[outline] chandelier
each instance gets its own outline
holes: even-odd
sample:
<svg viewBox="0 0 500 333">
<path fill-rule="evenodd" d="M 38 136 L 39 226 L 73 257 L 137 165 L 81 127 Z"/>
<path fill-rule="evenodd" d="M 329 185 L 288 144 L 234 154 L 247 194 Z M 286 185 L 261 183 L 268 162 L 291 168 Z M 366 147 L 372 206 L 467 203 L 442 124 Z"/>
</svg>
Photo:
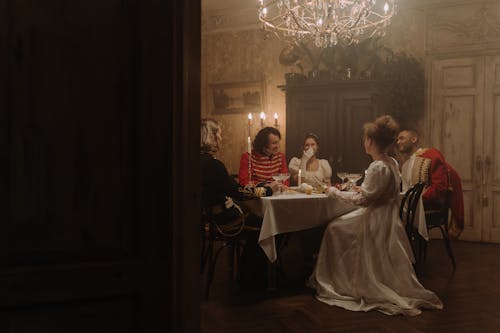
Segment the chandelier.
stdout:
<svg viewBox="0 0 500 333">
<path fill-rule="evenodd" d="M 259 19 L 262 23 L 264 29 L 274 31 L 279 37 L 298 41 L 305 40 L 313 40 L 315 45 L 322 48 L 333 46 L 340 42 L 347 45 L 358 42 L 363 39 L 383 35 L 385 29 L 389 24 L 396 11 L 395 0 L 259 0 Z"/>
</svg>

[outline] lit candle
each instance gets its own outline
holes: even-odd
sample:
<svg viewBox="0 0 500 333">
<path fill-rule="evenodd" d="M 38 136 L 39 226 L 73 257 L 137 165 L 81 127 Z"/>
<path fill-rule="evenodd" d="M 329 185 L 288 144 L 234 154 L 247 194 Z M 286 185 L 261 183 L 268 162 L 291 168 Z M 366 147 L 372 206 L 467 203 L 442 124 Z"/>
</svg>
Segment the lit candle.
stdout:
<svg viewBox="0 0 500 333">
<path fill-rule="evenodd" d="M 274 126 L 277 127 L 278 127 L 278 114 L 276 113 L 274 113 Z"/>
<path fill-rule="evenodd" d="M 250 112 L 248 115 L 248 135 L 250 138 L 251 134 L 252 120 L 252 115 Z"/>
<path fill-rule="evenodd" d="M 261 112 L 260 115 L 261 128 L 262 128 L 264 127 L 265 113 L 263 112 Z"/>
<path fill-rule="evenodd" d="M 301 169 L 299 169 L 298 174 L 298 185 L 300 188 L 301 184 L 301 172 L 302 174 Z"/>
</svg>

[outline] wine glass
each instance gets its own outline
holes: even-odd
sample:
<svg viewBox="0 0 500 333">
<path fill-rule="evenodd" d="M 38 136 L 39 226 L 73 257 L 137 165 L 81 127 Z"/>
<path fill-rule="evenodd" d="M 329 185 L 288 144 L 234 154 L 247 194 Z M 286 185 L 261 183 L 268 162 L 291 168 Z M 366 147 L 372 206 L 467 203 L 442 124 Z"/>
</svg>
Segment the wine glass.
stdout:
<svg viewBox="0 0 500 333">
<path fill-rule="evenodd" d="M 344 183 L 345 182 L 345 178 L 347 178 L 348 173 L 343 171 L 338 171 L 337 173 L 337 177 L 340 178 L 342 183 Z"/>
<path fill-rule="evenodd" d="M 356 185 L 357 181 L 358 181 L 362 178 L 362 174 L 358 173 L 348 173 L 346 176 L 351 185 L 351 187 Z"/>
<path fill-rule="evenodd" d="M 271 175 L 273 176 L 272 177 L 278 184 L 278 190 L 274 193 L 277 195 L 279 195 L 281 192 L 281 182 L 284 178 L 282 173 L 275 173 Z"/>
<path fill-rule="evenodd" d="M 285 181 L 290 178 L 290 174 L 288 173 L 282 173 L 280 174 L 281 176 L 281 181 Z"/>
</svg>

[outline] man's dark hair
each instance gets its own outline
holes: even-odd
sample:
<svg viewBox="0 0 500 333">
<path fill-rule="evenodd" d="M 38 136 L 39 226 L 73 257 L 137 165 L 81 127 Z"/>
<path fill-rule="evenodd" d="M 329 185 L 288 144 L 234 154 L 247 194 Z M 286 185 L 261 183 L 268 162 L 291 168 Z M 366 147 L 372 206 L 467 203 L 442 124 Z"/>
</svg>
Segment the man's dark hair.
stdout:
<svg viewBox="0 0 500 333">
<path fill-rule="evenodd" d="M 419 138 L 419 134 L 417 130 L 415 128 L 409 127 L 404 127 L 406 128 L 401 128 L 399 132 L 400 133 L 404 131 L 406 131 L 410 133 L 414 136 L 418 138 Z"/>
<path fill-rule="evenodd" d="M 277 136 L 281 139 L 281 135 L 278 129 L 277 129 L 273 127 L 265 127 L 260 130 L 256 136 L 254 141 L 253 144 L 253 149 L 258 152 L 262 154 L 264 154 L 264 148 L 268 145 L 269 137 L 270 134 L 273 134 Z"/>
</svg>

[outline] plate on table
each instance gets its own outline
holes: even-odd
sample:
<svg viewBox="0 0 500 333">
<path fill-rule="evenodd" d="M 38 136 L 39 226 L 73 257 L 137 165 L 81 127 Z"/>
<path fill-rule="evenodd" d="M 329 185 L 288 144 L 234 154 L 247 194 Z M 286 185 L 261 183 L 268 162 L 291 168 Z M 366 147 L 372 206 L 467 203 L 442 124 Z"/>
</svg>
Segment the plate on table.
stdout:
<svg viewBox="0 0 500 333">
<path fill-rule="evenodd" d="M 295 189 L 291 188 L 290 186 L 288 189 L 282 192 L 282 194 L 296 194 L 300 193 L 298 189 L 298 188 L 295 187 Z"/>
</svg>

